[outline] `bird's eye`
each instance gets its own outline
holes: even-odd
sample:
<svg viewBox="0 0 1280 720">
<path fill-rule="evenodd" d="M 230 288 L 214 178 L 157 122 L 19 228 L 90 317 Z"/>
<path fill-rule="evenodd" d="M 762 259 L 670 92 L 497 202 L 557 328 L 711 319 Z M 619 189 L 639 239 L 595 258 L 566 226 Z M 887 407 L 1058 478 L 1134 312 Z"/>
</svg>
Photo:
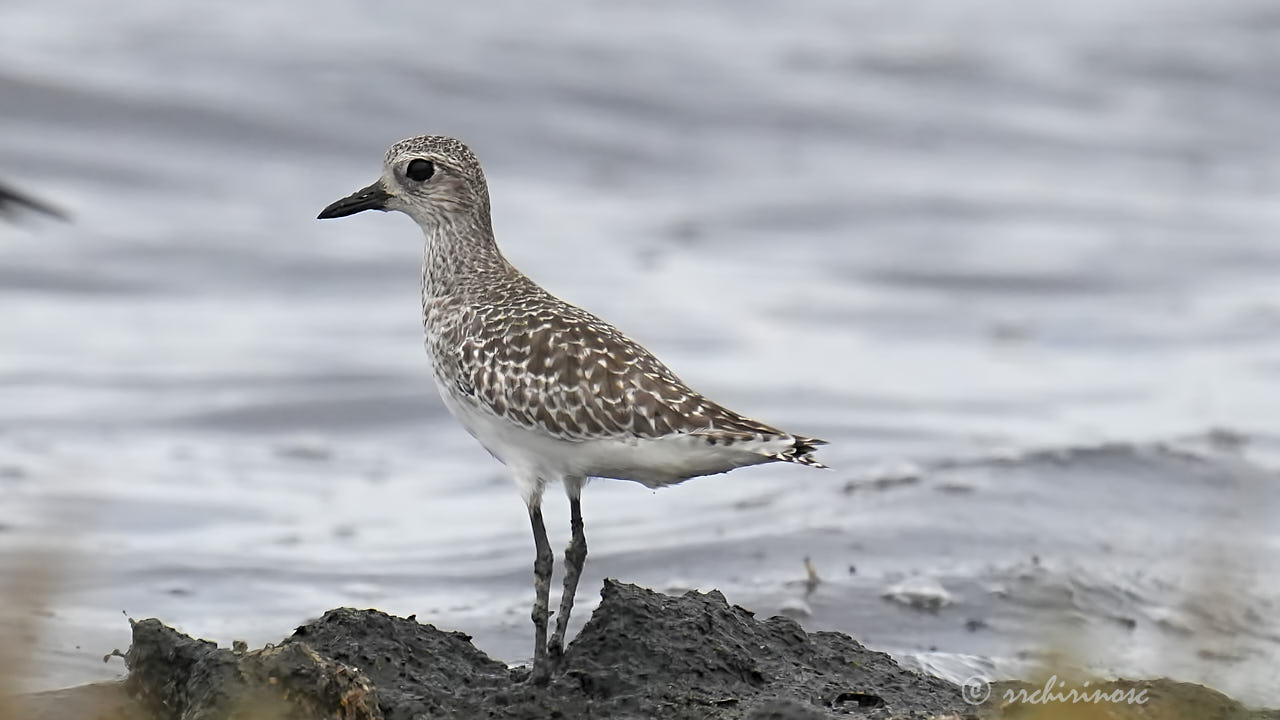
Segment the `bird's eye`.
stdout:
<svg viewBox="0 0 1280 720">
<path fill-rule="evenodd" d="M 419 158 L 411 161 L 408 165 L 405 172 L 406 176 L 410 179 L 419 182 L 429 179 L 434 173 L 435 169 L 432 162 Z"/>
</svg>

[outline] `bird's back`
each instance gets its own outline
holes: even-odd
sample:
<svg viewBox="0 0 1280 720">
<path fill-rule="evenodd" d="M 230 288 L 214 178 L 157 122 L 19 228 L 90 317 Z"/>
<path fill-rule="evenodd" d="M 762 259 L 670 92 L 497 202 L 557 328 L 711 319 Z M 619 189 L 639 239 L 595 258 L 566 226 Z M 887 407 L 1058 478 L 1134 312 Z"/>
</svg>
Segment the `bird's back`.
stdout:
<svg viewBox="0 0 1280 720">
<path fill-rule="evenodd" d="M 656 485 L 762 462 L 787 461 L 819 466 L 809 453 L 823 441 L 796 436 L 740 415 L 692 390 L 650 352 L 603 320 L 548 293 L 523 275 L 514 271 L 504 278 L 489 278 L 481 292 L 462 292 L 430 299 L 424 306 L 428 340 L 440 388 L 464 423 L 499 458 L 513 450 L 489 445 L 528 444 L 515 451 L 534 454 L 569 453 L 583 475 L 633 479 Z M 483 435 L 494 431 L 472 426 L 487 423 L 486 416 L 497 422 L 503 437 L 485 442 Z"/>
</svg>

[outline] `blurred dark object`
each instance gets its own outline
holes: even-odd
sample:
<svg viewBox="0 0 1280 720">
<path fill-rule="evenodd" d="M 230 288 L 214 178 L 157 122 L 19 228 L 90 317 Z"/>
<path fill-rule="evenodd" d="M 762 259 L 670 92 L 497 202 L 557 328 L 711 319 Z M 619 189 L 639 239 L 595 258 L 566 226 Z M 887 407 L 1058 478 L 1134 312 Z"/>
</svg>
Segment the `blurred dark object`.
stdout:
<svg viewBox="0 0 1280 720">
<path fill-rule="evenodd" d="M 23 208 L 39 212 L 63 220 L 70 219 L 66 213 L 54 207 L 20 192 L 0 182 L 0 217 L 10 218 L 17 215 L 18 211 Z"/>
</svg>

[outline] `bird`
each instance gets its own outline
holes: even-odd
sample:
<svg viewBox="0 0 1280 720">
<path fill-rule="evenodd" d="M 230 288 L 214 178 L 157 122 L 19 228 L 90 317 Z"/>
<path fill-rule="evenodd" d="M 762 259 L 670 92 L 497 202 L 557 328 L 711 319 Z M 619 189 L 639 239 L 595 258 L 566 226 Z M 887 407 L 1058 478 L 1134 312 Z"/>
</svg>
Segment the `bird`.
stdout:
<svg viewBox="0 0 1280 720">
<path fill-rule="evenodd" d="M 495 243 L 487 181 L 477 157 L 463 141 L 440 135 L 425 135 L 396 142 L 386 152 L 380 177 L 372 184 L 324 207 L 317 219 L 339 218 L 370 210 L 401 212 L 414 219 L 425 237 L 421 274 L 421 308 L 426 347 L 442 402 L 463 427 L 511 473 L 526 506 L 534 539 L 534 655 L 528 681 L 544 685 L 563 660 L 565 636 L 587 550 L 581 507 L 581 493 L 590 478 L 631 480 L 653 489 L 746 466 L 779 462 L 826 468 L 813 454 L 826 441 L 787 432 L 738 414 L 692 390 L 648 350 L 600 318 L 551 294 L 511 264 Z M 563 593 L 551 637 L 547 639 L 553 558 L 541 511 L 545 487 L 558 481 L 569 499 L 571 538 L 564 555 Z"/>
<path fill-rule="evenodd" d="M 19 208 L 24 208 L 40 212 L 55 218 L 66 220 L 66 215 L 62 211 L 43 202 L 35 199 L 7 185 L 0 184 L 0 216 L 7 217 L 16 213 Z"/>
</svg>

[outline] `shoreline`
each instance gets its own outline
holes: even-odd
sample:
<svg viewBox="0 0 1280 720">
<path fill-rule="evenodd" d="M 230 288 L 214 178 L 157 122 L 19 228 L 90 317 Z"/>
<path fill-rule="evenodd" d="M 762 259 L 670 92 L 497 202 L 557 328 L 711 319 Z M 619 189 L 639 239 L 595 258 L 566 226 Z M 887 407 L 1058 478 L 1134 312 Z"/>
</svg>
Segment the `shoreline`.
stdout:
<svg viewBox="0 0 1280 720">
<path fill-rule="evenodd" d="M 866 719 L 1003 717 L 1063 701 L 1045 694 L 1045 683 L 997 682 L 986 688 L 988 697 L 974 698 L 971 688 L 901 667 L 890 655 L 868 649 L 841 632 L 805 632 L 794 620 L 779 616 L 762 620 L 746 609 L 728 604 L 718 591 L 671 596 L 606 579 L 600 605 L 566 651 L 564 665 L 546 688 L 524 684 L 527 668 L 507 666 L 473 647 L 469 636 L 372 610 L 335 609 L 278 643 L 256 650 L 223 647 L 187 636 L 154 619 L 131 621 L 134 641 L 125 655 L 128 679 L 19 696 L 20 716 L 34 720 L 162 720 L 168 718 L 223 718 L 248 710 L 254 718 L 339 718 L 343 720 L 435 718 L 661 718 L 811 720 L 852 716 Z M 1098 682 L 1090 687 L 1099 693 L 1114 693 L 1118 701 L 1076 702 L 1084 713 L 1105 703 L 1113 717 L 1148 717 L 1190 712 L 1196 717 L 1280 720 L 1280 710 L 1249 709 L 1217 691 L 1195 684 L 1159 680 Z M 1010 696 L 1022 699 L 1022 705 L 1004 702 Z"/>
</svg>

